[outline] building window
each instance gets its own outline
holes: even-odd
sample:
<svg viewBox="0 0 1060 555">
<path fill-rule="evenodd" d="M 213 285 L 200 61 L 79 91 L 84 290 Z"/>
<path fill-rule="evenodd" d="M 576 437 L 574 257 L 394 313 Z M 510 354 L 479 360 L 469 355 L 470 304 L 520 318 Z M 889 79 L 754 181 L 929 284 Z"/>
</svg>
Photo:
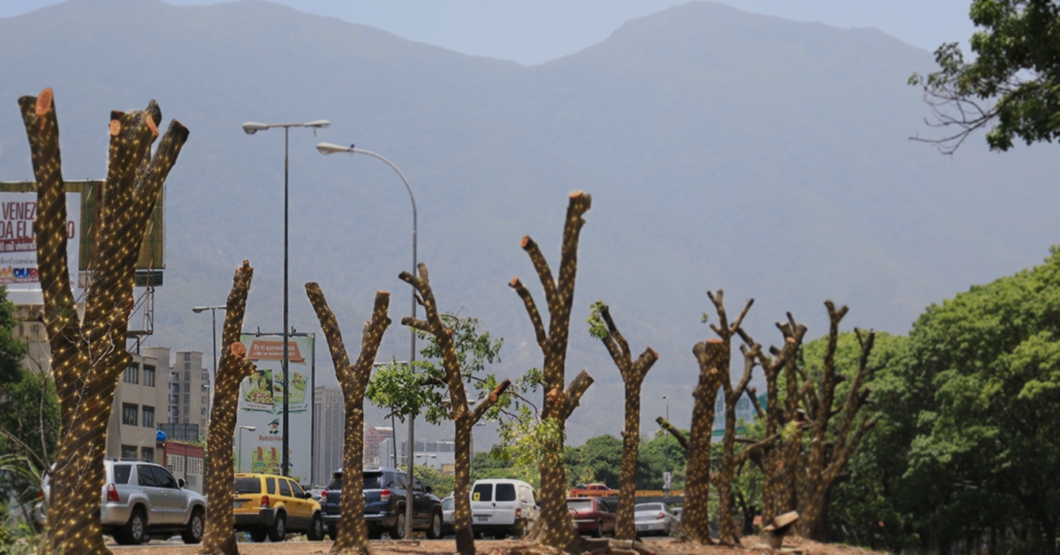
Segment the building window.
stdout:
<svg viewBox="0 0 1060 555">
<path fill-rule="evenodd" d="M 121 459 L 136 459 L 137 455 L 137 447 L 129 445 L 121 445 Z"/>
<path fill-rule="evenodd" d="M 184 354 L 183 352 L 183 357 L 184 361 L 190 361 L 191 359 L 191 353 L 189 352 L 185 352 Z"/>
<path fill-rule="evenodd" d="M 190 382 L 186 382 L 184 385 L 184 393 L 190 393 Z"/>
<path fill-rule="evenodd" d="M 143 385 L 149 387 L 155 387 L 155 367 L 145 365 L 143 368 Z"/>
<path fill-rule="evenodd" d="M 184 381 L 190 383 L 191 379 L 191 372 L 189 371 L 185 371 L 184 376 Z"/>
<path fill-rule="evenodd" d="M 124 403 L 122 405 L 122 424 L 127 425 L 136 426 L 138 418 L 138 405 L 134 404 Z M 135 452 L 133 456 L 135 459 Z"/>
<path fill-rule="evenodd" d="M 142 447 L 141 449 L 142 459 L 149 461 L 154 461 L 154 449 L 147 447 Z"/>
<path fill-rule="evenodd" d="M 135 384 L 139 384 L 139 370 L 138 365 L 134 363 L 127 367 L 124 372 L 123 377 L 123 381 L 126 383 Z"/>
<path fill-rule="evenodd" d="M 208 397 L 205 395 L 203 395 L 201 399 L 201 403 L 204 405 L 208 404 Z"/>
<path fill-rule="evenodd" d="M 149 428 L 154 428 L 155 424 L 154 419 L 154 407 L 144 406 L 142 408 L 142 426 Z"/>
<path fill-rule="evenodd" d="M 207 411 L 206 407 L 202 407 L 201 410 L 201 415 L 206 415 Z"/>
<path fill-rule="evenodd" d="M 186 420 L 189 416 L 190 412 L 190 407 L 189 405 L 185 405 L 184 408 L 184 416 Z"/>
</svg>

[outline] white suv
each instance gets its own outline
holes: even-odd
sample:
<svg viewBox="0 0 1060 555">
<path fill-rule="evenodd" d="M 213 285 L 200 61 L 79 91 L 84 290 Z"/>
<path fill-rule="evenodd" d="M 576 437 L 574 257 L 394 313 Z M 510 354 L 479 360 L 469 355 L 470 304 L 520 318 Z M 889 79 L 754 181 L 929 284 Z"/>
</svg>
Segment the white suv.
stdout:
<svg viewBox="0 0 1060 555">
<path fill-rule="evenodd" d="M 486 479 L 475 481 L 471 494 L 472 528 L 476 534 L 490 534 L 500 540 L 512 534 L 519 537 L 524 536 L 538 517 L 539 511 L 533 487 L 524 481 L 511 479 Z"/>
<path fill-rule="evenodd" d="M 196 544 L 200 542 L 204 531 L 206 506 L 205 499 L 196 492 L 186 489 L 183 479 L 177 480 L 165 467 L 151 462 L 107 459 L 105 463 L 105 482 L 101 492 L 101 521 L 103 533 L 113 536 L 119 544 L 130 545 L 145 543 L 152 536 L 168 536 L 180 534 L 186 544 Z M 50 485 L 45 480 L 44 487 L 45 500 L 50 496 Z M 44 520 L 44 510 L 38 510 L 38 520 Z"/>
</svg>

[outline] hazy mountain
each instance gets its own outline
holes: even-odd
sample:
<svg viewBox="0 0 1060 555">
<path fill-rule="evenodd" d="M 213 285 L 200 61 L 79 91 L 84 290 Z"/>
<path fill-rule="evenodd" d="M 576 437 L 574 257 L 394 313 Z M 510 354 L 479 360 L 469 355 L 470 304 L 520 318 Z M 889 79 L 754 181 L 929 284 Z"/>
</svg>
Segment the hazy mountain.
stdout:
<svg viewBox="0 0 1060 555">
<path fill-rule="evenodd" d="M 664 410 L 662 395 L 670 396 L 673 421 L 688 422 L 696 373 L 691 346 L 711 333 L 699 320 L 710 309 L 705 290 L 723 288 L 732 313 L 754 296 L 748 327 L 760 342 L 777 342 L 772 324 L 790 310 L 818 336 L 825 332 L 824 299 L 852 306 L 846 324 L 904 333 L 923 308 L 968 287 L 1037 263 L 1060 236 L 1055 181 L 1060 165 L 1051 147 L 1021 148 L 1003 155 L 987 153 L 975 139 L 951 158 L 907 137 L 930 133 L 920 92 L 905 83 L 911 72 L 932 70 L 932 56 L 872 29 L 846 30 L 750 14 L 716 4 L 694 3 L 626 23 L 600 45 L 539 66 L 466 56 L 372 29 L 260 2 L 176 8 L 155 0 L 73 0 L 0 23 L 0 125 L 0 180 L 23 180 L 33 175 L 15 99 L 50 85 L 56 90 L 66 178 L 98 178 L 104 171 L 109 110 L 134 109 L 157 97 L 166 118 L 178 118 L 192 134 L 169 180 L 166 285 L 158 291 L 156 344 L 210 351 L 208 316 L 191 314 L 192 304 L 223 303 L 234 267 L 247 257 L 257 270 L 245 326 L 273 332 L 281 328 L 283 136 L 277 129 L 247 137 L 240 123 L 330 120 L 334 125 L 316 135 L 297 128 L 291 132 L 291 321 L 300 331 L 317 329 L 302 283 L 319 280 L 354 346 L 377 288 L 393 291 L 392 326 L 380 358 L 408 358 L 408 334 L 396 321 L 409 310 L 409 288 L 395 277 L 411 265 L 411 208 L 400 181 L 386 165 L 364 156 L 319 156 L 315 142 L 354 143 L 393 160 L 412 181 L 419 208 L 419 259 L 427 263 L 442 308 L 480 317 L 488 329 L 506 339 L 500 375 L 514 375 L 541 361 L 522 304 L 506 284 L 513 274 L 537 284 L 518 239 L 529 232 L 555 267 L 567 193 L 580 188 L 594 195 L 582 241 L 568 373 L 587 368 L 597 380 L 571 421 L 572 441 L 621 429 L 621 381 L 608 356 L 584 325 L 590 301 L 604 299 L 637 352 L 650 343 L 662 357 L 644 384 L 645 426 Z M 319 376 L 331 373 L 326 347 L 317 348 Z"/>
</svg>

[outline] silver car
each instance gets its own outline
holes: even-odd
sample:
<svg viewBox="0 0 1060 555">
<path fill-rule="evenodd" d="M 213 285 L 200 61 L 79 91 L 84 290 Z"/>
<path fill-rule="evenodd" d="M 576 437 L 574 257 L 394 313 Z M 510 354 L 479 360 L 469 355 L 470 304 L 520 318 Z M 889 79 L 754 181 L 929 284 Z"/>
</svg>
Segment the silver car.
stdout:
<svg viewBox="0 0 1060 555">
<path fill-rule="evenodd" d="M 105 463 L 105 482 L 102 489 L 101 512 L 102 530 L 104 534 L 112 535 L 119 544 L 130 545 L 145 543 L 153 536 L 169 536 L 179 534 L 186 544 L 196 544 L 201 542 L 205 524 L 206 501 L 200 494 L 186 488 L 183 480 L 177 480 L 165 467 L 151 462 L 107 459 Z M 50 498 L 50 488 L 47 479 L 44 484 L 45 499 Z M 38 511 L 38 520 L 43 521 L 46 516 L 42 506 Z"/>
<path fill-rule="evenodd" d="M 680 522 L 663 503 L 642 503 L 634 505 L 634 518 L 637 533 L 643 535 L 651 534 L 672 535 L 679 529 Z"/>
<path fill-rule="evenodd" d="M 442 499 L 442 535 L 452 535 L 454 532 L 454 508 L 455 504 L 454 499 L 451 495 Z"/>
</svg>

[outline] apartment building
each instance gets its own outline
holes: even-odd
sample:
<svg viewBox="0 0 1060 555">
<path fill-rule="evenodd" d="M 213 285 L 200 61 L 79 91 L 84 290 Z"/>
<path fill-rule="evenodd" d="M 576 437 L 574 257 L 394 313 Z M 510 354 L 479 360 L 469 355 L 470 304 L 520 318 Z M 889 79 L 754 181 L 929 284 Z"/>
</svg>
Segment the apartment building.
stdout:
<svg viewBox="0 0 1060 555">
<path fill-rule="evenodd" d="M 168 394 L 166 378 L 170 372 L 170 352 L 168 348 L 150 347 L 142 350 L 142 354 L 130 353 L 134 359 L 123 372 L 115 396 L 107 431 L 106 457 L 148 460 L 165 464 L 157 445 L 156 436 L 158 427 L 166 418 L 165 411 Z"/>
<path fill-rule="evenodd" d="M 208 428 L 210 408 L 210 400 L 212 396 L 210 371 L 203 367 L 203 353 L 195 351 L 177 351 L 174 356 L 173 366 L 168 376 L 168 390 L 167 419 L 170 424 L 198 425 L 199 436 L 204 439 Z"/>
<path fill-rule="evenodd" d="M 344 400 L 341 388 L 334 386 L 320 386 L 314 388 L 314 426 L 316 452 L 313 454 L 312 483 L 316 485 L 326 485 L 334 471 L 342 466 L 345 421 Z"/>
</svg>

